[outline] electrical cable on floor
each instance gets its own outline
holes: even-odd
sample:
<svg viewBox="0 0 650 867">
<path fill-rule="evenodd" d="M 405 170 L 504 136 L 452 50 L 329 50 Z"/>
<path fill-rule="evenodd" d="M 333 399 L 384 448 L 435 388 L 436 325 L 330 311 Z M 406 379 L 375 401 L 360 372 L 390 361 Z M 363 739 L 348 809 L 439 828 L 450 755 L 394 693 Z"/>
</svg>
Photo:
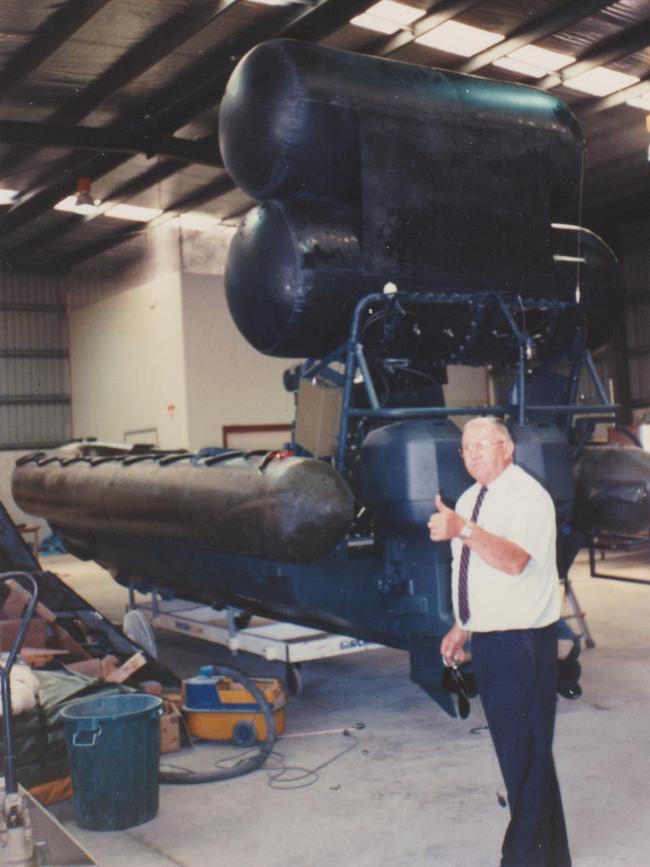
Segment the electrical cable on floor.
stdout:
<svg viewBox="0 0 650 867">
<path fill-rule="evenodd" d="M 353 739 L 353 743 L 313 769 L 285 764 L 285 755 L 275 749 L 270 753 L 266 766 L 269 787 L 283 790 L 304 788 L 312 785 L 320 779 L 319 772 L 358 746 L 358 739 L 352 734 L 352 730 L 360 730 L 366 727 L 364 723 L 355 723 L 350 727 L 293 733 L 288 735 L 284 735 L 282 739 L 300 738 L 336 734 L 340 734 Z M 220 760 L 214 766 L 222 770 L 235 767 L 246 758 L 249 751 L 243 754 Z M 272 761 L 277 763 L 272 766 Z M 286 773 L 291 776 L 285 777 Z"/>
<path fill-rule="evenodd" d="M 348 728 L 341 730 L 343 736 L 353 739 L 351 744 L 314 768 L 310 769 L 284 764 L 284 754 L 274 750 L 271 754 L 270 759 L 279 761 L 275 768 L 268 763 L 266 768 L 269 787 L 284 790 L 305 788 L 314 784 L 320 779 L 319 771 L 327 767 L 358 746 L 359 740 Z"/>
</svg>

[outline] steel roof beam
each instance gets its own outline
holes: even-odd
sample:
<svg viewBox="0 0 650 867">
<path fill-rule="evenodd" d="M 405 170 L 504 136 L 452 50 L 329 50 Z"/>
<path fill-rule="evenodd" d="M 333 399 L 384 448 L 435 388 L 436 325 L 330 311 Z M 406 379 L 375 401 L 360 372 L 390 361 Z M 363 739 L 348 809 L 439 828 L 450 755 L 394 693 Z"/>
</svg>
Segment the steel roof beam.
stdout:
<svg viewBox="0 0 650 867">
<path fill-rule="evenodd" d="M 169 137 L 156 137 L 108 127 L 59 126 L 47 123 L 0 120 L 0 142 L 5 143 L 35 144 L 39 146 L 75 148 L 94 151 L 131 154 L 142 153 L 149 157 L 157 155 L 171 157 L 177 160 L 216 167 L 223 167 L 216 144 L 209 145 L 205 140 L 192 140 Z"/>
<path fill-rule="evenodd" d="M 290 14 L 274 34 L 268 34 L 268 26 L 261 21 L 245 32 L 229 46 L 228 56 L 219 48 L 193 66 L 182 79 L 160 93 L 147 107 L 147 122 L 155 131 L 168 133 L 183 126 L 199 113 L 217 104 L 219 91 L 223 91 L 232 70 L 240 58 L 257 43 L 272 38 L 291 38 L 318 41 L 337 29 L 351 17 L 372 6 L 376 0 L 317 0 L 317 5 Z"/>
<path fill-rule="evenodd" d="M 143 173 L 119 185 L 111 191 L 93 213 L 88 215 L 70 214 L 60 219 L 55 226 L 49 226 L 39 233 L 31 236 L 25 241 L 11 249 L 11 253 L 4 257 L 13 264 L 33 262 L 35 253 L 42 247 L 55 241 L 84 224 L 102 216 L 115 205 L 135 196 L 154 185 L 163 181 L 178 171 L 177 161 L 161 160 Z"/>
<path fill-rule="evenodd" d="M 20 83 L 59 49 L 79 30 L 111 0 L 70 0 L 62 5 L 36 30 L 28 43 L 12 55 L 5 66 L 0 72 L 0 99 L 4 99 L 11 88 Z"/>
<path fill-rule="evenodd" d="M 218 102 L 220 86 L 224 85 L 238 57 L 264 37 L 261 24 L 246 31 L 231 48 L 225 60 L 222 51 L 216 51 L 199 64 L 195 64 L 185 77 L 144 106 L 143 112 L 148 118 L 124 117 L 119 120 L 123 125 L 140 122 L 140 129 L 148 134 L 172 131 L 181 127 L 191 118 L 210 105 Z M 29 193 L 0 218 L 0 237 L 4 237 L 54 206 L 65 194 L 70 192 L 71 181 L 81 174 L 96 180 L 124 163 L 128 157 L 113 154 L 74 162 L 67 158 L 51 166 L 46 176 L 38 179 L 44 188 Z M 361 3 L 347 3 L 343 0 L 320 0 L 319 5 L 288 14 L 276 36 L 292 37 L 308 28 L 312 15 L 317 15 L 321 26 L 337 27 L 344 10 L 367 8 L 372 5 L 372 0 L 365 0 Z M 200 82 L 188 98 L 187 92 L 195 81 Z M 170 102 L 175 99 L 179 104 L 172 113 Z M 320 39 L 327 35 L 327 31 L 319 33 Z M 221 60 L 216 70 L 214 61 Z M 332 14 L 323 16 L 328 10 Z"/>
<path fill-rule="evenodd" d="M 646 48 L 650 45 L 650 20 L 633 26 L 591 46 L 572 64 L 558 72 L 549 74 L 535 83 L 536 87 L 547 90 L 559 86 L 566 81 L 583 74 L 595 68 L 612 62 Z"/>
<path fill-rule="evenodd" d="M 552 8 L 528 19 L 513 30 L 506 39 L 489 48 L 482 51 L 453 67 L 464 73 L 473 73 L 523 46 L 534 43 L 543 38 L 553 34 L 611 4 L 612 0 L 565 0 Z"/>
<path fill-rule="evenodd" d="M 317 41 L 334 32 L 348 23 L 351 18 L 362 13 L 375 4 L 378 0 L 315 0 L 314 5 L 309 9 L 295 16 L 293 20 L 285 25 L 282 30 L 275 38 L 290 38 L 308 41 Z"/>
<path fill-rule="evenodd" d="M 228 176 L 224 175 L 197 190 L 178 199 L 161 215 L 146 223 L 137 224 L 129 223 L 108 237 L 89 243 L 62 259 L 59 265 L 63 270 L 67 270 L 99 254 L 107 251 L 136 236 L 141 235 L 167 222 L 182 213 L 197 207 L 222 195 L 232 189 L 232 182 Z"/>
<path fill-rule="evenodd" d="M 89 84 L 79 95 L 56 110 L 48 119 L 47 123 L 63 125 L 76 123 L 86 117 L 106 99 L 118 90 L 146 72 L 163 58 L 213 22 L 238 0 L 200 0 L 161 23 L 147 36 L 129 49 L 104 72 Z M 22 149 L 10 153 L 0 160 L 0 176 L 9 174 L 23 164 L 29 155 Z"/>
</svg>

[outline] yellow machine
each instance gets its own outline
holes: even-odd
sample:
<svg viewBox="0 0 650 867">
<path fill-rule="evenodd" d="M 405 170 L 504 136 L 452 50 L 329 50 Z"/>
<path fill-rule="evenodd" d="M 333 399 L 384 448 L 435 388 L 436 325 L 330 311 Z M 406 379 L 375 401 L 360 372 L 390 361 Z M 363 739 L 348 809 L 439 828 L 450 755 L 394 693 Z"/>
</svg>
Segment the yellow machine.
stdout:
<svg viewBox="0 0 650 867">
<path fill-rule="evenodd" d="M 190 733 L 196 737 L 208 740 L 231 741 L 241 746 L 251 746 L 258 740 L 264 740 L 267 735 L 267 726 L 259 705 L 251 693 L 244 687 L 230 678 L 211 674 L 211 665 L 201 668 L 198 675 L 183 682 L 183 711 Z M 283 733 L 285 725 L 286 692 L 278 678 L 252 678 L 254 683 L 272 708 L 277 736 Z"/>
</svg>

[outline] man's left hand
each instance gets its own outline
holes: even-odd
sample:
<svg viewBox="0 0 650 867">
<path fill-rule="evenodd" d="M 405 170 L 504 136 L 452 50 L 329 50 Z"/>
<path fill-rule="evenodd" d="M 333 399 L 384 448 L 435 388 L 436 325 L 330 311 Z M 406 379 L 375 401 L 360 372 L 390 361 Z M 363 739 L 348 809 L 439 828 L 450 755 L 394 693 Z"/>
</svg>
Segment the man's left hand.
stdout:
<svg viewBox="0 0 650 867">
<path fill-rule="evenodd" d="M 430 536 L 433 542 L 446 541 L 457 536 L 465 523 L 465 520 L 442 502 L 440 495 L 438 494 L 435 501 L 437 512 L 431 515 L 428 525 Z"/>
<path fill-rule="evenodd" d="M 440 649 L 444 665 L 450 667 L 456 666 L 466 661 L 467 657 L 463 649 L 464 645 L 468 641 L 470 633 L 456 623 L 443 638 Z"/>
</svg>

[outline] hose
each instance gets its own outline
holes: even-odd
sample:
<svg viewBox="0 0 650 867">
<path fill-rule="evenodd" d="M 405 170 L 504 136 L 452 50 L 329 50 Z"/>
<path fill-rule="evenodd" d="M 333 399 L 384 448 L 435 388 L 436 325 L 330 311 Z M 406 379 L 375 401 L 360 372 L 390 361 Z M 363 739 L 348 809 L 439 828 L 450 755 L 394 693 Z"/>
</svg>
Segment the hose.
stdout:
<svg viewBox="0 0 650 867">
<path fill-rule="evenodd" d="M 3 665 L 0 665 L 0 685 L 3 709 L 2 730 L 5 756 L 4 785 L 5 795 L 13 795 L 18 791 L 13 740 L 13 721 L 11 697 L 10 674 L 15 661 L 22 647 L 28 626 L 36 606 L 39 590 L 38 585 L 33 575 L 23 571 L 13 571 L 0 574 L 0 583 L 4 583 L 11 579 L 24 578 L 31 584 L 32 594 L 27 606 L 22 616 L 13 644 Z"/>
<path fill-rule="evenodd" d="M 271 706 L 257 685 L 241 671 L 233 667 L 211 665 L 211 675 L 231 678 L 235 682 L 240 684 L 253 695 L 263 715 L 266 725 L 266 738 L 262 742 L 257 753 L 228 768 L 220 768 L 210 772 L 196 772 L 188 770 L 168 771 L 159 770 L 159 782 L 169 784 L 196 784 L 220 781 L 241 776 L 261 768 L 272 751 L 276 737 L 275 720 Z"/>
</svg>

